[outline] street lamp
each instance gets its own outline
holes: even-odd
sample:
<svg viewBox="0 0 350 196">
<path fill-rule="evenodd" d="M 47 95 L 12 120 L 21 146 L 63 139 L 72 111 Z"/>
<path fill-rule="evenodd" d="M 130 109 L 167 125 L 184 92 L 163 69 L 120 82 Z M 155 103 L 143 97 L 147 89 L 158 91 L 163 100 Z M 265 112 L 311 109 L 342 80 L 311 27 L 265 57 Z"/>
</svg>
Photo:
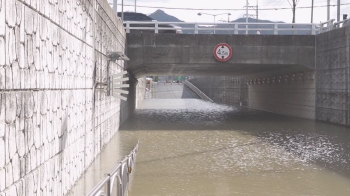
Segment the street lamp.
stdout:
<svg viewBox="0 0 350 196">
<path fill-rule="evenodd" d="M 210 15 L 214 17 L 214 24 L 216 22 L 215 17 L 219 15 L 222 15 L 227 14 L 228 16 L 228 23 L 229 21 L 229 17 L 231 14 L 230 13 L 226 13 L 214 14 L 204 13 L 200 12 L 199 11 L 198 16 L 204 15 L 202 14 L 206 15 Z M 214 26 L 214 35 L 215 33 L 215 24 Z"/>
</svg>

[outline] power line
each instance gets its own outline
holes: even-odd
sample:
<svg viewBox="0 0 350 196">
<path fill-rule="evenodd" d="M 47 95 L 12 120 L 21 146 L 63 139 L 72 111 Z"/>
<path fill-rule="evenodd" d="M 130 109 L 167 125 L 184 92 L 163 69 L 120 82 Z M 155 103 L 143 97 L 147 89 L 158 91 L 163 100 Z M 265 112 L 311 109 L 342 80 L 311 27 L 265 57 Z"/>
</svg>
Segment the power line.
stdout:
<svg viewBox="0 0 350 196">
<path fill-rule="evenodd" d="M 147 6 L 137 5 L 137 7 L 144 8 L 164 9 L 183 10 L 187 10 L 202 11 L 200 10 L 209 11 L 242 11 L 246 10 L 245 8 L 229 9 L 222 9 L 204 8 L 188 8 L 170 7 L 151 6 Z M 282 7 L 280 8 L 259 8 L 259 10 L 290 10 L 294 8 L 289 7 Z M 297 7 L 297 9 L 308 9 L 312 7 L 310 6 L 305 6 L 301 7 Z M 317 6 L 314 6 L 314 8 L 320 8 L 327 7 L 327 5 L 321 5 Z M 350 3 L 343 3 L 339 5 L 350 5 Z M 134 7 L 136 5 L 129 5 L 124 4 L 124 6 L 130 6 Z M 334 7 L 338 5 L 331 5 L 330 6 Z M 121 5 L 123 4 L 119 4 L 117 5 Z"/>
</svg>

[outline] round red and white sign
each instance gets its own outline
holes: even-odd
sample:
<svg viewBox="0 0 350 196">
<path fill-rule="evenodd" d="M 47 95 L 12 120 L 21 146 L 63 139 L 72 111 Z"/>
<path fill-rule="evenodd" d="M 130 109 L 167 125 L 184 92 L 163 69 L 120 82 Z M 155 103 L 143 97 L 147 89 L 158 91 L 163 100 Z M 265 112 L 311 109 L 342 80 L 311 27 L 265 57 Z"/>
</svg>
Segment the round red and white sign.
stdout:
<svg viewBox="0 0 350 196">
<path fill-rule="evenodd" d="M 223 61 L 221 62 L 228 61 L 232 56 L 232 49 L 228 44 L 224 43 L 219 43 L 219 44 L 215 46 L 213 53 L 214 53 L 214 57 L 219 61 Z"/>
</svg>

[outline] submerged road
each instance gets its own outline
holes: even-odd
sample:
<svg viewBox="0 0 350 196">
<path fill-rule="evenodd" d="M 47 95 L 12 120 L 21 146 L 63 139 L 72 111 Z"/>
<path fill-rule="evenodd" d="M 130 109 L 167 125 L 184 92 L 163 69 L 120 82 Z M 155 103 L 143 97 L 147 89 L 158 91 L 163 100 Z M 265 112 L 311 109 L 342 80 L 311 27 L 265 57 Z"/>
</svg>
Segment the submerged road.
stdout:
<svg viewBox="0 0 350 196">
<path fill-rule="evenodd" d="M 221 105 L 207 102 L 197 99 L 150 99 L 144 101 L 140 108 L 134 114 L 121 128 L 118 136 L 122 142 L 121 146 L 129 146 L 140 139 L 140 146 L 135 170 L 133 174 L 129 196 L 179 195 L 223 196 L 240 195 L 294 195 L 350 195 L 350 162 L 349 151 L 350 132 L 349 128 L 259 111 L 243 108 Z"/>
<path fill-rule="evenodd" d="M 144 100 L 140 106 L 128 120 L 121 126 L 119 131 L 98 158 L 77 186 L 75 193 L 88 191 L 108 172 L 128 153 L 139 139 L 139 149 L 136 165 L 131 176 L 129 196 L 168 196 L 199 195 L 203 196 L 260 195 L 310 195 L 335 196 L 350 195 L 350 129 L 346 127 L 286 116 L 234 106 L 230 106 L 211 103 L 198 99 L 182 99 L 158 98 Z M 172 95 L 182 93 L 174 93 L 179 86 L 173 85 L 170 91 Z M 170 88 L 169 85 L 159 85 L 157 89 Z M 162 97 L 172 97 L 161 91 Z"/>
</svg>

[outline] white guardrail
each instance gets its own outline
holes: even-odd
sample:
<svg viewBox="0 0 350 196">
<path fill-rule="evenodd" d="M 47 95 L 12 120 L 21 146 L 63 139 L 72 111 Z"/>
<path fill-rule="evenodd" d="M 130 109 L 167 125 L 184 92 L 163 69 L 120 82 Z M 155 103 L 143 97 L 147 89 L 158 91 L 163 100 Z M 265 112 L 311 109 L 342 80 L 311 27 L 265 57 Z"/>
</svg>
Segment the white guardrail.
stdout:
<svg viewBox="0 0 350 196">
<path fill-rule="evenodd" d="M 129 176 L 132 170 L 133 165 L 135 164 L 137 151 L 138 151 L 138 143 L 137 143 L 133 150 L 121 161 L 120 162 L 111 173 L 107 174 L 107 176 L 98 183 L 90 192 L 87 196 L 113 196 L 111 195 L 119 196 L 123 196 L 127 195 L 127 189 L 129 181 Z"/>
<path fill-rule="evenodd" d="M 347 25 L 350 25 L 349 19 L 334 23 L 334 19 L 329 21 L 318 24 L 312 23 L 214 23 L 192 22 L 169 22 L 147 21 L 124 21 L 125 28 L 127 34 L 134 30 L 143 31 L 141 30 L 153 31 L 154 33 L 158 33 L 163 30 L 175 30 L 182 31 L 189 34 L 265 34 L 286 35 L 290 34 L 305 35 L 313 35 L 328 31 L 336 28 L 340 28 Z"/>
<path fill-rule="evenodd" d="M 333 19 L 322 23 L 321 22 L 319 27 L 320 33 L 321 33 L 329 31 L 334 29 L 341 28 L 346 26 L 350 26 L 350 19 L 346 19 L 342 21 L 337 22 L 333 22 L 336 20 Z"/>
</svg>

